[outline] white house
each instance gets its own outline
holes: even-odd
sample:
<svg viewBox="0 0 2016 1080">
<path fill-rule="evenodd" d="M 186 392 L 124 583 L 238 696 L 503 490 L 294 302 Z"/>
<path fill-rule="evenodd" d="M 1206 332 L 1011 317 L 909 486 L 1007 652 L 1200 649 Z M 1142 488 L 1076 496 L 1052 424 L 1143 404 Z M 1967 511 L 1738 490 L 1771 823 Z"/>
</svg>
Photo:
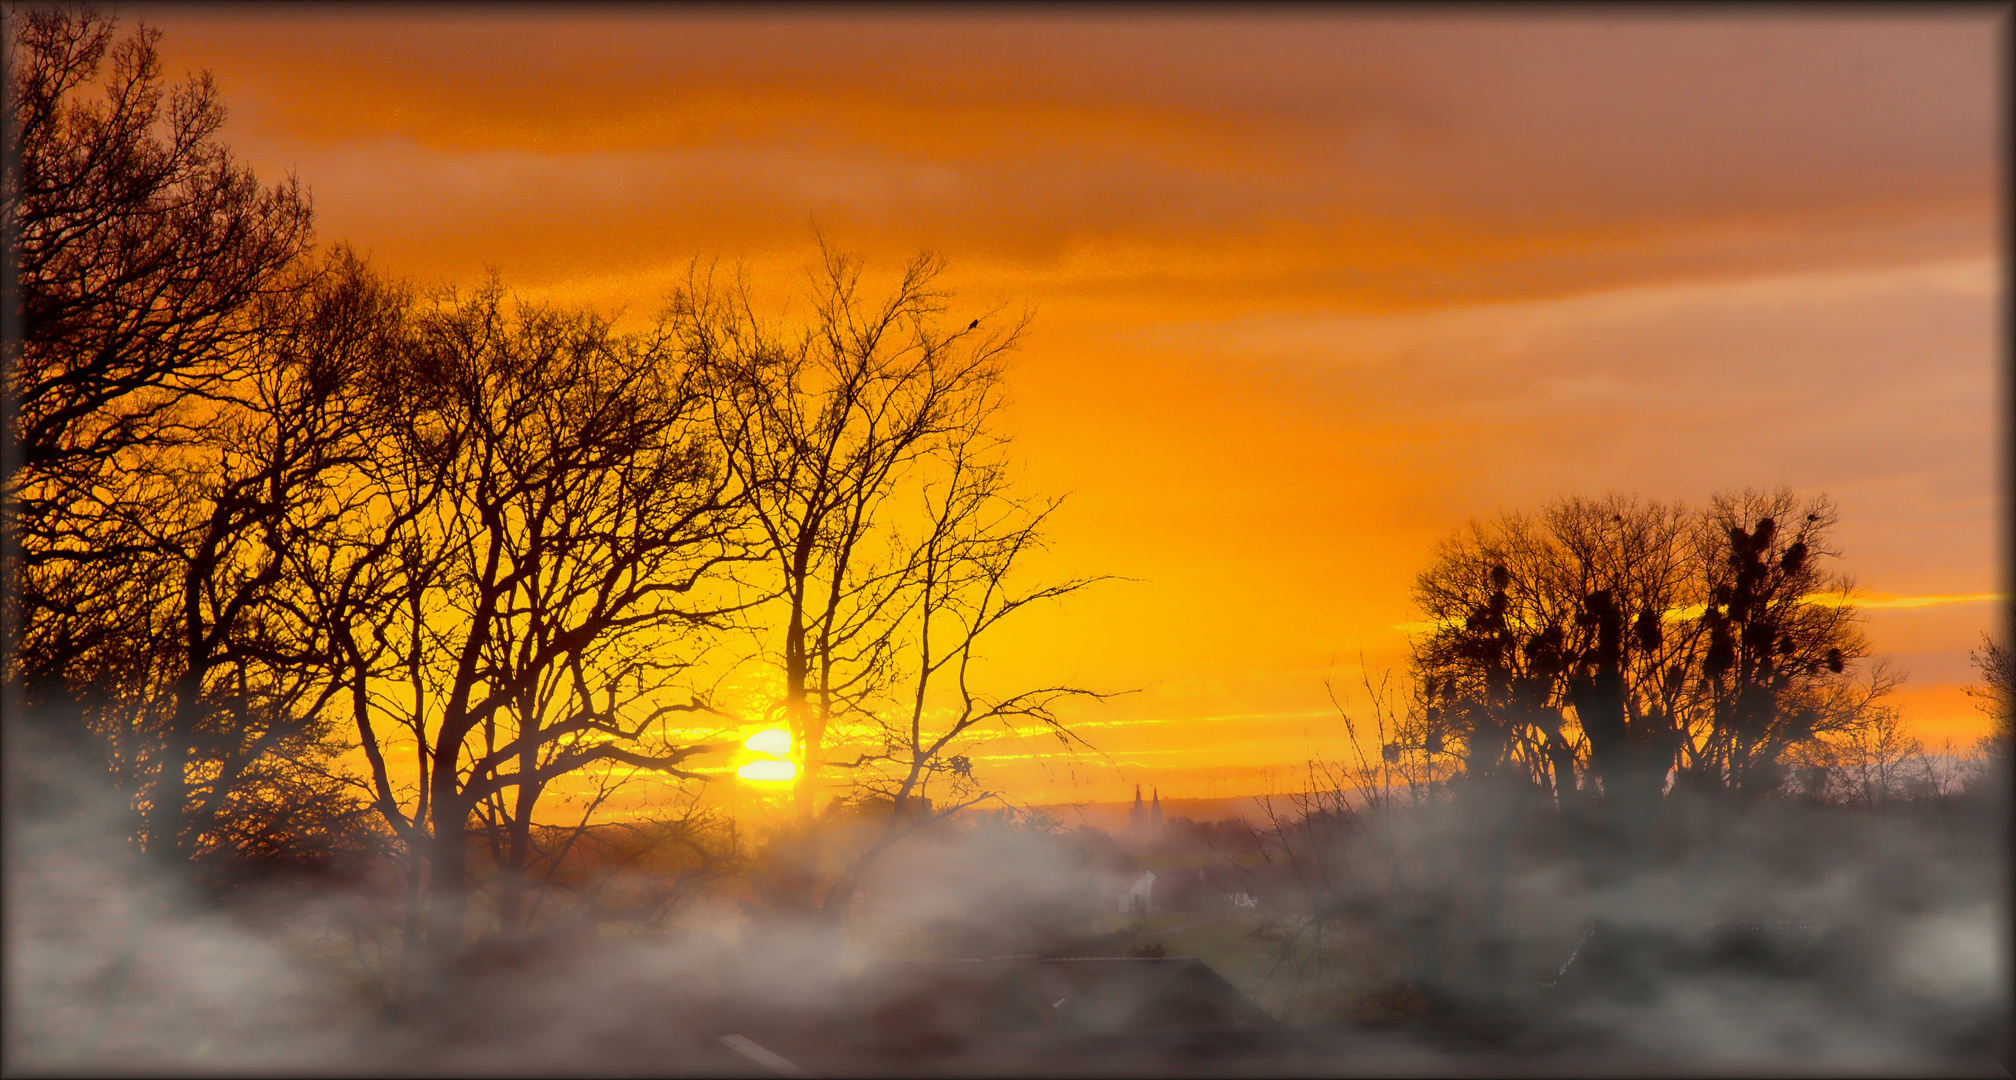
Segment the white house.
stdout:
<svg viewBox="0 0 2016 1080">
<path fill-rule="evenodd" d="M 1120 895 L 1118 910 L 1122 914 L 1132 911 L 1154 911 L 1153 898 L 1153 886 L 1156 876 L 1152 871 L 1144 871 L 1127 891 Z"/>
</svg>

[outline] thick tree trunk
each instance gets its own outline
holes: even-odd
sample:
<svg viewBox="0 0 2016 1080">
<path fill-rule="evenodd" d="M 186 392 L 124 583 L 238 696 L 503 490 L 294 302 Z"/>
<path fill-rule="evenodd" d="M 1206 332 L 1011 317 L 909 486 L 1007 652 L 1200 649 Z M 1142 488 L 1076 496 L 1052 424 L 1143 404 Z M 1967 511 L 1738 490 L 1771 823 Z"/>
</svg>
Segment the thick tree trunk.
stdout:
<svg viewBox="0 0 2016 1080">
<path fill-rule="evenodd" d="M 1601 672 L 1596 678 L 1585 681 L 1572 692 L 1574 704 L 1591 748 L 1591 765 L 1602 786 L 1601 842 L 1597 846 L 1597 859 L 1592 876 L 1597 884 L 1614 885 L 1629 876 L 1642 861 L 1644 843 L 1650 832 L 1643 820 L 1646 808 L 1640 793 L 1643 783 L 1624 721 L 1622 698 L 1614 672 Z"/>
<path fill-rule="evenodd" d="M 421 961 L 424 942 L 427 891 L 425 887 L 426 859 L 420 851 L 409 852 L 403 922 L 401 930 L 400 951 L 393 987 L 393 1008 L 403 1010 L 412 991 L 417 970 Z"/>
<path fill-rule="evenodd" d="M 190 733 L 194 728 L 200 703 L 200 672 L 190 670 L 177 680 L 169 727 L 164 734 L 146 821 L 146 853 L 163 865 L 179 865 L 188 857 L 184 825 L 188 796 L 188 756 Z"/>
<path fill-rule="evenodd" d="M 457 792 L 443 792 L 437 784 L 433 798 L 431 834 L 428 840 L 428 887 L 426 951 L 430 960 L 437 963 L 455 955 L 462 947 L 465 934 L 468 902 L 466 810 Z"/>
<path fill-rule="evenodd" d="M 529 858 L 532 813 L 541 788 L 529 779 L 536 773 L 538 753 L 536 741 L 526 738 L 518 760 L 520 781 L 516 789 L 512 818 L 508 826 L 506 860 L 499 882 L 499 930 L 504 933 L 514 933 L 525 929 L 526 868 Z M 528 694 L 520 704 L 521 732 L 536 725 L 534 704 Z"/>
<path fill-rule="evenodd" d="M 1653 776 L 1654 741 L 1630 725 L 1625 704 L 1623 620 L 1609 591 L 1594 592 L 1585 602 L 1585 612 L 1597 625 L 1597 643 L 1588 658 L 1595 670 L 1570 682 L 1569 695 L 1590 745 L 1591 762 L 1602 785 L 1606 841 L 1597 876 L 1599 883 L 1614 885 L 1628 881 L 1649 867 L 1665 772 L 1662 762 Z"/>
<path fill-rule="evenodd" d="M 529 883 L 526 872 L 529 862 L 532 813 L 538 793 L 538 785 L 521 785 L 513 817 L 508 827 L 506 861 L 499 883 L 499 930 L 506 933 L 514 933 L 525 929 L 529 914 L 526 903 Z"/>
<path fill-rule="evenodd" d="M 1505 898 L 1510 856 L 1521 824 L 1538 793 L 1524 778 L 1502 777 L 1493 779 L 1482 793 L 1487 800 L 1484 819 L 1493 825 L 1484 836 L 1485 844 L 1482 854 L 1482 882 L 1478 897 L 1477 921 L 1483 938 L 1476 944 L 1484 1001 L 1494 1013 L 1510 1009 L 1512 972 L 1509 942 L 1505 935 Z"/>
</svg>

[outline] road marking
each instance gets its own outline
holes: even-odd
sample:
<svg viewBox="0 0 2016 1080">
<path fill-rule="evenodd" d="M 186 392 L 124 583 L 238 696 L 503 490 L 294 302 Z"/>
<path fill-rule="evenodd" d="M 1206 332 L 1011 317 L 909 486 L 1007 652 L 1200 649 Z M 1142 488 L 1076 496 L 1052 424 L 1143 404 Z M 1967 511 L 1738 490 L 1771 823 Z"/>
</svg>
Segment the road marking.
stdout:
<svg viewBox="0 0 2016 1080">
<path fill-rule="evenodd" d="M 777 1075 L 797 1080 L 815 1080 L 813 1075 L 782 1057 L 739 1034 L 720 1035 L 717 1041 Z"/>
</svg>

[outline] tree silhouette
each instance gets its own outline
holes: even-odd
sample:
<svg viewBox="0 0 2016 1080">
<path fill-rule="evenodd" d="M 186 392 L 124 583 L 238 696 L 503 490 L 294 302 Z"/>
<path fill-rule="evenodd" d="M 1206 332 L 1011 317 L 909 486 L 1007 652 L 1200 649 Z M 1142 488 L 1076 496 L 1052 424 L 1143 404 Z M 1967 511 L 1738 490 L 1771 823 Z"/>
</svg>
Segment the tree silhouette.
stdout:
<svg viewBox="0 0 2016 1080">
<path fill-rule="evenodd" d="M 10 15 L 10 141 L 21 157 L 4 184 L 5 217 L 20 265 L 8 283 L 19 321 L 6 343 L 5 677 L 15 705 L 55 728 L 130 801 L 132 841 L 168 866 L 198 862 L 229 877 L 233 865 L 284 863 L 336 845 L 354 823 L 337 778 L 314 667 L 328 644 L 288 606 L 290 557 L 359 444 L 353 436 L 365 418 L 343 365 L 374 284 L 347 251 L 309 263 L 309 207 L 293 183 L 263 189 L 217 139 L 225 115 L 207 74 L 164 88 L 153 28 L 119 36 L 115 22 L 86 10 L 34 8 Z"/>
<path fill-rule="evenodd" d="M 1885 670 L 1875 670 L 1872 683 L 1860 685 L 1846 676 L 1848 666 L 1868 656 L 1849 595 L 1850 581 L 1822 569 L 1822 560 L 1836 556 L 1827 539 L 1837 519 L 1831 505 L 1821 498 L 1799 504 L 1784 490 L 1768 496 L 1756 493 L 1715 499 L 1700 526 L 1696 562 L 1704 568 L 1706 649 L 1699 660 L 1700 675 L 1679 705 L 1689 722 L 1681 747 L 1680 775 L 1697 787 L 1732 789 L 1747 799 L 1776 790 L 1786 779 L 1782 760 L 1787 749 L 1818 736 L 1847 731 L 1872 717 L 1877 698 L 1895 682 Z"/>
<path fill-rule="evenodd" d="M 1985 790 L 1999 798 L 2007 795 L 2012 751 L 2016 746 L 2016 667 L 2007 644 L 2011 615 L 2016 615 L 2016 608 L 2004 607 L 2004 627 L 2000 634 L 1983 633 L 1980 648 L 1969 654 L 1982 676 L 1983 685 L 1968 689 L 1992 723 L 1991 731 L 1976 744 L 1982 760 L 1971 786 Z"/>
<path fill-rule="evenodd" d="M 689 635 L 733 608 L 703 598 L 712 573 L 741 557 L 733 482 L 710 448 L 700 384 L 659 337 L 622 336 L 589 314 L 526 306 L 510 311 L 503 288 L 494 282 L 464 299 L 449 292 L 409 314 L 404 335 L 371 375 L 376 396 L 400 414 L 363 476 L 358 512 L 329 526 L 316 582 L 318 610 L 339 642 L 336 673 L 369 766 L 368 797 L 408 852 L 410 878 L 426 888 L 413 887 L 408 960 L 459 950 L 466 930 L 472 826 L 486 819 L 505 833 L 498 906 L 502 930 L 523 925 L 522 886 L 539 798 L 556 780 L 586 770 L 645 770 L 691 778 L 681 763 L 709 747 L 681 743 L 667 719 L 707 707 L 677 692 L 677 677 L 696 647 Z M 410 765 L 396 766 L 391 751 L 410 747 Z"/>
<path fill-rule="evenodd" d="M 328 707 L 338 691 L 323 675 L 334 645 L 324 626 L 303 615 L 299 552 L 325 521 L 357 465 L 368 457 L 377 419 L 372 403 L 356 391 L 361 361 L 386 334 L 396 301 L 362 263 L 340 248 L 306 289 L 267 300 L 269 330 L 256 341 L 252 369 L 210 415 L 201 440 L 183 448 L 160 477 L 154 512 L 130 523 L 168 570 L 169 586 L 159 594 L 161 631 L 152 639 L 159 664 L 158 710 L 139 700 L 133 706 L 159 722 L 123 720 L 123 736 L 145 735 L 136 752 L 153 758 L 143 826 L 147 849 L 179 861 L 224 832 L 260 817 L 301 816 L 337 797 Z M 250 815 L 248 799 L 269 802 L 265 815 Z M 310 777 L 318 796 L 305 798 Z"/>
<path fill-rule="evenodd" d="M 1014 496 L 1007 481 L 1006 443 L 995 430 L 1004 359 L 1020 340 L 1026 318 L 983 333 L 980 319 L 943 329 L 950 294 L 938 285 L 945 263 L 928 255 L 912 260 L 886 295 L 865 295 L 859 260 L 823 248 L 824 260 L 812 277 L 811 317 L 795 329 L 763 317 L 742 281 L 724 288 L 696 273 L 674 303 L 687 352 L 710 373 L 717 438 L 749 494 L 752 515 L 768 545 L 783 711 L 799 768 L 793 794 L 803 836 L 778 848 L 780 896 L 832 912 L 848 898 L 876 857 L 910 831 L 985 796 L 960 748 L 976 725 L 1032 721 L 1069 738 L 1053 707 L 1060 698 L 1094 694 L 1066 686 L 987 696 L 973 680 L 974 645 L 996 625 L 1031 604 L 1076 592 L 1091 579 L 1022 587 L 1012 574 L 1042 542 L 1042 526 L 1056 504 L 1033 505 Z M 851 796 L 888 809 L 871 836 L 819 896 L 818 794 L 826 771 L 846 767 Z M 926 793 L 935 781 L 955 797 L 933 808 Z M 858 751 L 849 759 L 833 760 L 836 747 L 852 742 Z"/>
<path fill-rule="evenodd" d="M 1412 648 L 1425 738 L 1444 740 L 1472 776 L 1505 775 L 1548 791 L 1585 845 L 1606 838 L 1608 855 L 1583 847 L 1590 864 L 1620 871 L 1651 848 L 1653 827 L 1669 783 L 1751 799 L 1783 784 L 1786 749 L 1807 740 L 1850 730 L 1872 718 L 1875 701 L 1895 683 L 1879 665 L 1858 681 L 1849 668 L 1866 655 L 1845 579 L 1825 568 L 1835 513 L 1824 499 L 1801 500 L 1784 490 L 1718 497 L 1702 512 L 1622 497 L 1563 500 L 1532 516 L 1509 514 L 1445 544 L 1417 584 L 1416 597 L 1435 625 Z"/>
<path fill-rule="evenodd" d="M 1067 747 L 1076 740 L 1056 708 L 1065 699 L 1109 696 L 1078 687 L 1058 685 L 1000 695 L 983 693 L 978 680 L 976 646 L 996 627 L 1030 605 L 1067 597 L 1099 579 L 1082 578 L 1025 586 L 1016 581 L 1019 564 L 1043 543 L 1042 527 L 1059 502 L 1032 505 L 1011 495 L 1002 447 L 980 429 L 950 445 L 936 463 L 938 476 L 922 486 L 924 527 L 905 546 L 908 556 L 901 579 L 900 693 L 891 712 L 874 714 L 883 744 L 852 761 L 858 790 L 889 805 L 880 827 L 836 876 L 820 904 L 829 913 L 846 903 L 880 855 L 910 833 L 996 795 L 974 773 L 963 744 L 982 725 L 994 724 L 1013 731 L 1026 724 L 1053 734 Z"/>
<path fill-rule="evenodd" d="M 309 246 L 311 209 L 295 182 L 264 189 L 216 137 L 226 115 L 207 73 L 172 88 L 162 85 L 156 29 L 144 26 L 121 38 L 114 20 L 83 10 L 32 7 L 10 15 L 10 140 L 19 157 L 0 188 L 0 201 L 18 263 L 7 300 L 18 317 L 18 336 L 7 335 L 5 485 L 9 627 L 28 633 L 45 622 L 112 607 L 122 563 L 144 542 L 123 531 L 132 513 L 122 503 L 130 474 L 202 435 L 208 409 L 245 371 L 260 328 L 256 298 L 304 283 L 286 272 Z M 20 645 L 9 639 L 7 657 L 21 656 Z"/>
<path fill-rule="evenodd" d="M 832 724 L 872 715 L 868 704 L 889 688 L 910 551 L 883 543 L 890 498 L 918 479 L 929 459 L 979 432 L 999 403 L 1001 360 L 1020 338 L 1021 322 L 982 337 L 974 327 L 950 333 L 938 327 L 947 295 L 936 287 L 943 261 L 923 256 L 908 265 L 893 290 L 877 300 L 862 295 L 859 261 L 828 250 L 813 282 L 812 318 L 798 330 L 777 327 L 760 315 L 742 283 L 723 289 L 697 276 L 674 302 L 684 347 L 709 374 L 717 435 L 729 464 L 749 493 L 752 514 L 768 543 L 782 614 L 777 653 L 784 683 L 782 706 L 799 766 L 794 797 L 802 820 L 814 814 Z"/>
<path fill-rule="evenodd" d="M 1989 739 L 2000 746 L 1998 752 L 2007 754 L 2009 744 L 2016 741 L 2016 661 L 2012 661 L 2011 649 L 1997 635 L 1983 633 L 1980 648 L 1970 655 L 1982 675 L 1983 685 L 1972 692 L 1995 725 Z M 2005 610 L 2005 618 L 2012 612 Z M 2005 622 L 2004 637 L 2008 631 Z"/>
</svg>

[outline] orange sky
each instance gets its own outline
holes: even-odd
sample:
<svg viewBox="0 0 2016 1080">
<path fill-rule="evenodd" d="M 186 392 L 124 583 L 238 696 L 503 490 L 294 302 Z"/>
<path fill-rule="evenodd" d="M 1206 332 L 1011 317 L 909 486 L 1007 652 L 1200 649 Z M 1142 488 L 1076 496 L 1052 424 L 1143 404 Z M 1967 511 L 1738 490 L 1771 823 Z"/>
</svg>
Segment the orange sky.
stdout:
<svg viewBox="0 0 2016 1080">
<path fill-rule="evenodd" d="M 1612 488 L 1698 501 L 1717 489 L 1786 483 L 1838 499 L 1845 567 L 1872 596 L 1976 598 L 1870 610 L 1874 645 L 1910 671 L 1905 716 L 1929 742 L 1978 735 L 1967 652 L 1995 619 L 2002 503 L 1999 336 L 2001 13 L 1561 14 L 1368 17 L 1352 12 L 878 10 L 138 7 L 120 8 L 163 27 L 168 71 L 210 68 L 233 112 L 227 138 L 269 180 L 293 169 L 313 191 L 319 231 L 421 281 L 471 281 L 492 265 L 526 292 L 648 314 L 694 256 L 745 260 L 759 279 L 780 280 L 812 255 L 812 228 L 888 267 L 923 246 L 947 254 L 963 305 L 1030 304 L 1038 317 L 1014 373 L 1012 422 L 1032 492 L 1069 493 L 1048 566 L 1129 577 L 1032 619 L 991 651 L 1003 682 L 1066 680 L 1141 693 L 1078 712 L 1104 757 L 1054 758 L 1041 743 L 983 747 L 982 769 L 1032 801 L 1120 798 L 1141 780 L 1171 795 L 1232 795 L 1294 784 L 1300 761 L 1343 752 L 1322 681 L 1399 663 L 1412 583 L 1435 542 L 1473 517 Z"/>
</svg>

